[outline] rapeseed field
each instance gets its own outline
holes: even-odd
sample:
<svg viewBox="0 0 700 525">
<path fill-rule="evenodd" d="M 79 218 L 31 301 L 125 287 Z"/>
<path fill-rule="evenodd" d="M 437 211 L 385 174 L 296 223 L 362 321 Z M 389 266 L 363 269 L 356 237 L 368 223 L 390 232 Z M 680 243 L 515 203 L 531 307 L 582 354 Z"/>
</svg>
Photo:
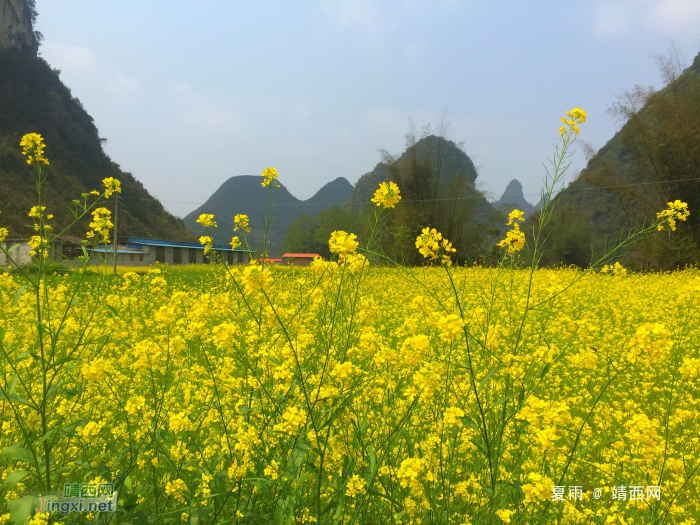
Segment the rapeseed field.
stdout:
<svg viewBox="0 0 700 525">
<path fill-rule="evenodd" d="M 451 242 L 428 225 L 416 239 L 416 248 L 428 264 L 412 268 L 393 263 L 351 233 L 336 230 L 328 241 L 333 260 L 316 260 L 310 268 L 274 267 L 255 261 L 247 266 L 155 267 L 139 273 L 122 268 L 117 277 L 87 270 L 90 243 L 108 242 L 112 224 L 104 200 L 121 189 L 117 180 L 105 179 L 103 189 L 74 202 L 76 219 L 92 214 L 82 269 L 64 277 L 42 272 L 53 233 L 49 212 L 40 204 L 31 210 L 38 235 L 30 240 L 39 271 L 0 274 L 1 423 L 0 434 L 0 523 L 44 525 L 50 522 L 228 524 L 570 524 L 695 524 L 700 518 L 697 484 L 700 355 L 699 270 L 689 269 L 668 273 L 629 273 L 608 255 L 588 268 L 538 269 L 536 234 L 529 265 L 515 258 L 526 248 L 522 212 L 511 212 L 497 268 L 464 268 L 455 263 Z M 576 108 L 565 116 L 548 191 L 550 196 L 586 113 Z M 646 227 L 629 235 L 627 243 L 685 220 L 689 212 L 684 203 L 675 200 Z M 375 194 L 375 226 L 400 203 L 400 187 L 384 182 Z M 44 165 L 39 135 L 32 135 L 22 141 L 41 187 Z M 249 218 L 237 215 L 232 247 L 244 244 Z M 262 184 L 274 192 L 278 175 L 274 167 L 263 172 Z M 202 215 L 199 222 L 210 231 L 217 226 L 214 215 Z M 546 203 L 539 220 L 544 224 L 552 212 Z M 211 249 L 211 234 L 200 240 Z"/>
</svg>

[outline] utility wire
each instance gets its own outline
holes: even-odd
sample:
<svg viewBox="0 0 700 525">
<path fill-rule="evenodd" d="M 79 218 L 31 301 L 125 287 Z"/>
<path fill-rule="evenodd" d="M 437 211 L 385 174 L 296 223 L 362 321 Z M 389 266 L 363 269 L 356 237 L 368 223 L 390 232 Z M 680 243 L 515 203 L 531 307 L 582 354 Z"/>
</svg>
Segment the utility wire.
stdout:
<svg viewBox="0 0 700 525">
<path fill-rule="evenodd" d="M 552 198 L 562 193 L 567 192 L 587 191 L 596 190 L 644 185 L 663 184 L 671 184 L 680 182 L 695 181 L 700 181 L 700 178 L 688 178 L 669 181 L 656 181 L 625 184 L 606 186 L 582 188 L 569 188 L 558 191 Z M 184 201 L 162 200 L 154 198 L 149 199 L 143 198 L 121 196 L 121 200 L 130 200 L 147 201 L 158 200 L 159 202 L 200 205 L 209 204 L 219 204 L 224 205 L 231 204 L 231 202 L 200 202 Z M 448 201 L 482 199 L 482 195 L 477 196 L 444 198 L 440 199 L 426 199 L 404 200 L 400 201 L 405 203 L 428 202 Z M 310 203 L 300 202 L 298 203 L 273 203 L 273 206 L 342 206 L 348 202 L 336 203 Z M 245 206 L 267 206 L 267 203 L 236 203 Z M 542 194 L 523 194 L 524 197 L 542 197 Z M 349 204 L 361 204 L 352 202 Z"/>
</svg>

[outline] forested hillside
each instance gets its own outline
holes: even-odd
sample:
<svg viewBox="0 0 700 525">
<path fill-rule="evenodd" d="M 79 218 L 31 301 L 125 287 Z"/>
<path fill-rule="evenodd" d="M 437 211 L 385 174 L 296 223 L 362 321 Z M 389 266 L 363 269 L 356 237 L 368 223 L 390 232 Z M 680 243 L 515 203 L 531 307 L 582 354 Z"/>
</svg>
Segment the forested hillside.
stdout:
<svg viewBox="0 0 700 525">
<path fill-rule="evenodd" d="M 80 102 L 60 80 L 59 71 L 52 69 L 48 63 L 36 54 L 38 46 L 32 43 L 31 19 L 27 5 L 23 0 L 3 1 L 3 16 L 1 22 L 7 26 L 0 29 L 0 134 L 0 225 L 10 228 L 10 238 L 28 238 L 32 232 L 27 215 L 30 208 L 36 204 L 36 189 L 19 145 L 20 139 L 24 134 L 34 132 L 42 135 L 46 144 L 45 154 L 49 160 L 46 201 L 49 212 L 55 216 L 54 223 L 58 228 L 72 219 L 67 206 L 82 193 L 102 187 L 102 179 L 113 176 L 122 182 L 122 199 L 120 199 L 119 234 L 190 241 L 194 238 L 181 220 L 168 213 L 134 176 L 122 170 L 103 150 L 104 139 L 100 137 L 95 123 Z M 87 230 L 87 220 L 71 233 L 81 237 Z"/>
</svg>

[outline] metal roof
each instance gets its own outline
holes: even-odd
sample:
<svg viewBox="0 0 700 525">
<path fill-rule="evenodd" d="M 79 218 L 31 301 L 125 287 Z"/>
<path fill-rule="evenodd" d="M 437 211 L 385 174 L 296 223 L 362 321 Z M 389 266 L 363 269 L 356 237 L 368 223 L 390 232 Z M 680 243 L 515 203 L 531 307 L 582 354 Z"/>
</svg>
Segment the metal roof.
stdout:
<svg viewBox="0 0 700 525">
<path fill-rule="evenodd" d="M 204 245 L 200 243 L 180 242 L 162 240 L 128 237 L 126 243 L 141 246 L 154 246 L 158 247 L 161 246 L 166 247 L 204 249 Z M 218 251 L 227 251 L 251 253 L 249 250 L 233 249 L 229 246 L 225 245 L 212 245 L 212 249 Z"/>
</svg>

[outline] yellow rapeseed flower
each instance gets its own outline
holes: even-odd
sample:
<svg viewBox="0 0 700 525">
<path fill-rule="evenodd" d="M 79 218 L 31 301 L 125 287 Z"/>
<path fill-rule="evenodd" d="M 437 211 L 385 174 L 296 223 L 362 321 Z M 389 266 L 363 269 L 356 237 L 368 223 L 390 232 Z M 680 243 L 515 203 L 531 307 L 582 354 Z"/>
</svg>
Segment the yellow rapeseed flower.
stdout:
<svg viewBox="0 0 700 525">
<path fill-rule="evenodd" d="M 213 238 L 210 236 L 200 236 L 199 239 L 200 244 L 204 245 L 204 255 L 206 255 L 210 252 L 213 242 Z"/>
<path fill-rule="evenodd" d="M 562 137 L 572 131 L 576 137 L 580 132 L 579 124 L 586 122 L 587 118 L 587 113 L 580 108 L 574 108 L 571 110 L 566 112 L 566 117 L 562 117 L 561 121 L 565 124 L 561 128 L 560 126 L 559 133 Z"/>
<path fill-rule="evenodd" d="M 513 223 L 513 228 L 506 233 L 506 237 L 497 244 L 498 247 L 507 247 L 507 253 L 512 254 L 524 248 L 526 239 L 524 232 L 521 231 L 518 223 L 511 220 L 509 224 Z"/>
<path fill-rule="evenodd" d="M 675 202 L 667 202 L 667 208 L 661 212 L 657 213 L 657 218 L 662 219 L 666 219 L 672 231 L 676 231 L 676 220 L 686 221 L 687 218 L 690 214 L 687 203 L 677 200 L 673 201 Z M 663 223 L 658 225 L 658 230 L 664 230 Z"/>
<path fill-rule="evenodd" d="M 435 228 L 431 229 L 427 227 L 422 230 L 422 234 L 417 237 L 415 244 L 416 247 L 424 258 L 434 261 L 439 259 L 441 264 L 448 266 L 452 266 L 452 261 L 449 254 L 456 252 L 450 241 L 442 236 Z"/>
<path fill-rule="evenodd" d="M 329 242 L 329 248 L 331 253 L 342 254 L 348 254 L 355 253 L 359 243 L 355 234 L 340 230 L 332 232 Z"/>
<path fill-rule="evenodd" d="M 263 171 L 262 176 L 264 179 L 261 184 L 264 188 L 272 183 L 276 187 L 280 187 L 280 184 L 277 182 L 278 176 L 277 170 L 273 167 L 269 167 Z"/>
<path fill-rule="evenodd" d="M 214 215 L 212 214 L 201 214 L 197 220 L 195 221 L 200 224 L 201 224 L 206 228 L 210 228 L 210 227 L 214 228 L 217 227 L 217 223 L 214 220 Z"/>
<path fill-rule="evenodd" d="M 102 181 L 105 188 L 105 198 L 109 199 L 112 194 L 117 193 L 121 193 L 121 185 L 120 181 L 112 177 L 103 179 Z"/>
<path fill-rule="evenodd" d="M 399 188 L 394 182 L 382 182 L 376 191 L 371 201 L 376 203 L 377 206 L 382 206 L 385 208 L 394 208 L 395 206 L 401 199 Z"/>
<path fill-rule="evenodd" d="M 30 133 L 23 136 L 20 142 L 20 144 L 23 148 L 22 154 L 27 156 L 27 164 L 31 164 L 33 162 L 40 162 L 48 165 L 49 163 L 48 159 L 44 157 L 43 151 L 45 147 L 41 135 L 34 133 Z"/>
<path fill-rule="evenodd" d="M 250 233 L 249 217 L 245 214 L 237 214 L 234 218 L 234 231 L 241 230 Z"/>
<path fill-rule="evenodd" d="M 111 221 L 111 211 L 104 207 L 100 207 L 92 211 L 93 219 L 89 225 L 91 231 L 87 234 L 89 238 L 93 238 L 96 234 L 104 242 L 109 241 L 109 232 L 115 226 Z"/>
</svg>

